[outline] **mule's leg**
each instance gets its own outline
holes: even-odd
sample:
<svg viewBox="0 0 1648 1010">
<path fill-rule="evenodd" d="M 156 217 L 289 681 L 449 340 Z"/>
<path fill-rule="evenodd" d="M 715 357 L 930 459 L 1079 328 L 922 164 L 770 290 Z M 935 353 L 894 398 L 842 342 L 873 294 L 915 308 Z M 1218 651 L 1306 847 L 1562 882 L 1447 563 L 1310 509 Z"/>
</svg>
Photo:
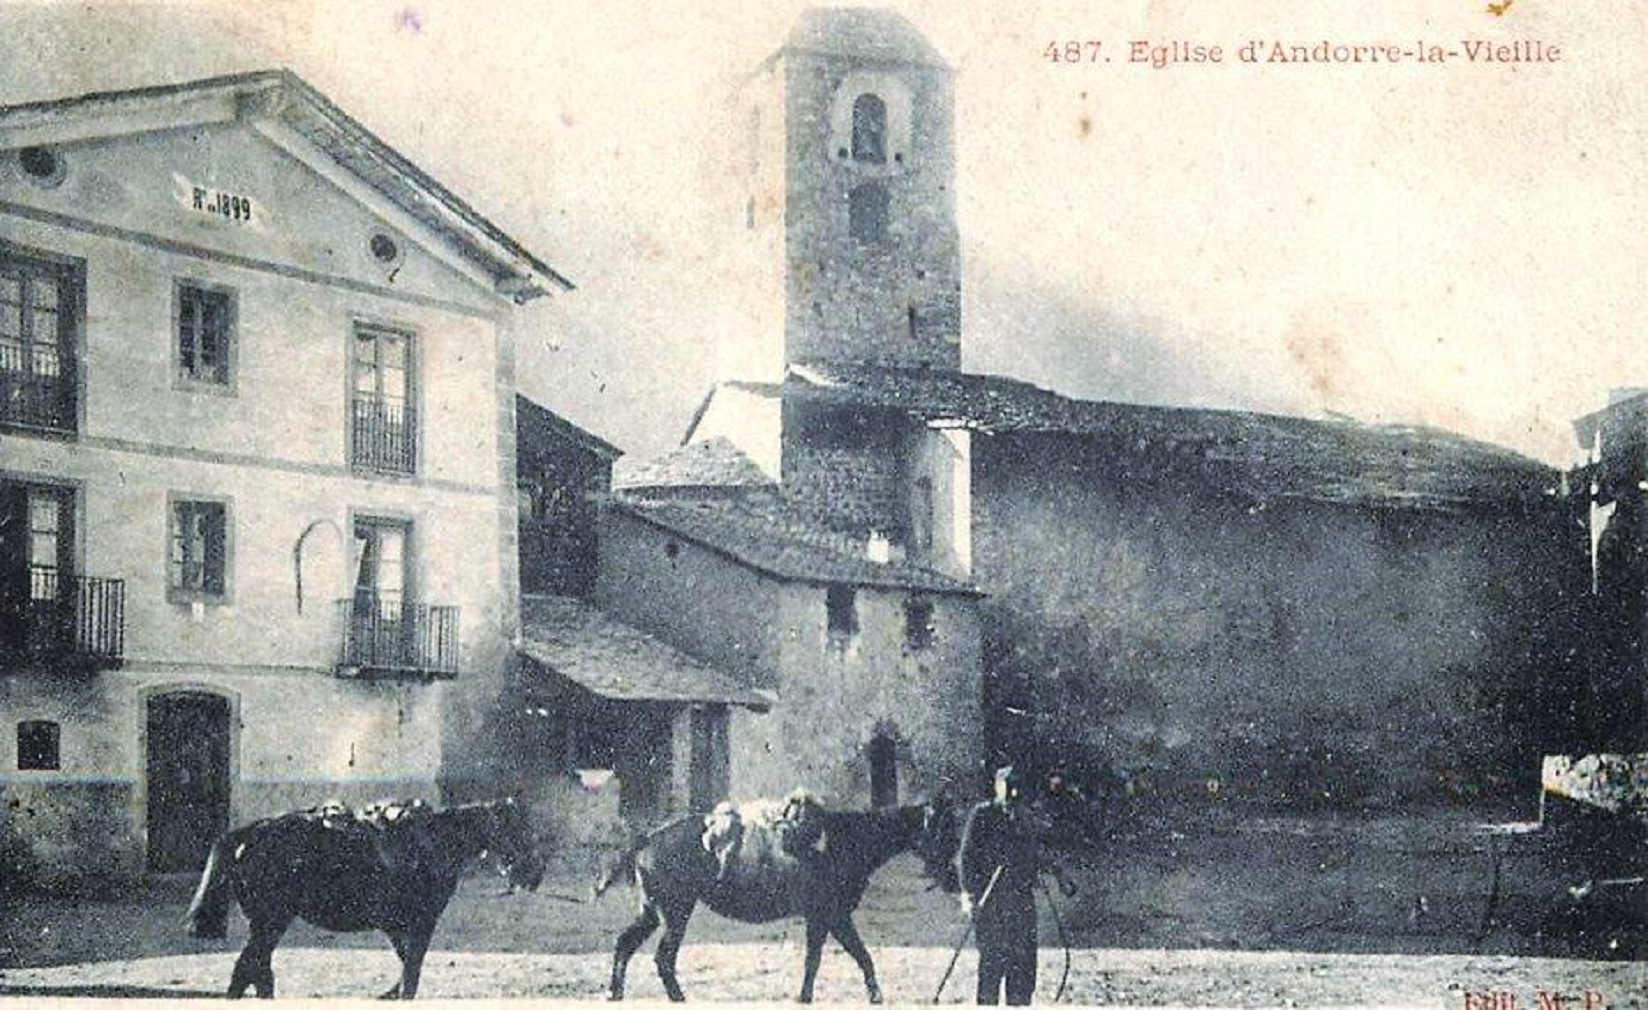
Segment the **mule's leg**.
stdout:
<svg viewBox="0 0 1648 1010">
<path fill-rule="evenodd" d="M 252 935 L 235 963 L 228 991 L 229 998 L 236 999 L 242 997 L 249 986 L 254 987 L 259 998 L 272 998 L 274 994 L 274 978 L 272 968 L 272 954 L 290 922 L 290 918 L 283 920 L 259 920 L 252 923 Z"/>
<path fill-rule="evenodd" d="M 676 972 L 676 960 L 694 905 L 688 904 L 683 908 L 667 909 L 664 915 L 665 934 L 660 941 L 654 957 L 658 972 L 669 999 L 676 1002 L 685 1001 L 685 996 L 679 984 Z"/>
<path fill-rule="evenodd" d="M 400 985 L 400 998 L 405 999 L 415 999 L 419 985 L 422 964 L 432 937 L 433 926 L 420 926 L 409 932 L 404 941 L 404 952 L 402 956 L 402 973 Z"/>
<path fill-rule="evenodd" d="M 806 947 L 802 985 L 797 998 L 799 1003 L 812 1003 L 814 986 L 820 963 L 822 949 L 830 931 L 828 925 L 823 919 L 809 916 L 806 921 Z"/>
<path fill-rule="evenodd" d="M 874 965 L 870 954 L 858 933 L 850 915 L 844 915 L 830 928 L 833 934 L 856 963 L 862 972 L 867 992 L 868 1001 L 873 1004 L 883 1003 L 883 997 L 876 978 Z"/>
<path fill-rule="evenodd" d="M 406 957 L 405 948 L 405 933 L 400 931 L 387 933 L 400 963 L 404 966 Z M 382 1000 L 400 999 L 402 988 L 402 981 L 397 977 L 395 983 L 387 990 L 378 997 Z"/>
<path fill-rule="evenodd" d="M 620 934 L 616 942 L 609 991 L 609 1000 L 623 999 L 627 966 L 634 953 L 659 926 L 662 918 L 652 904 L 644 904 L 637 919 Z"/>
</svg>

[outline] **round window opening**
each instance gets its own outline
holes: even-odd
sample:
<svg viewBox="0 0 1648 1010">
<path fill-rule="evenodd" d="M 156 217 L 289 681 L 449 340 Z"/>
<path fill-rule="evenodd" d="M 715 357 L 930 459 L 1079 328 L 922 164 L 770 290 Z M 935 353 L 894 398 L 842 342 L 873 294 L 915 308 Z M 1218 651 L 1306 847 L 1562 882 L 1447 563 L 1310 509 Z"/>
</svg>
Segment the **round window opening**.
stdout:
<svg viewBox="0 0 1648 1010">
<path fill-rule="evenodd" d="M 20 149 L 17 156 L 19 164 L 26 176 L 38 185 L 53 186 L 61 182 L 65 172 L 63 159 L 57 152 L 47 147 L 33 146 Z"/>
<path fill-rule="evenodd" d="M 370 252 L 374 259 L 385 265 L 392 265 L 398 262 L 401 256 L 399 244 L 387 235 L 379 233 L 372 236 L 369 243 Z"/>
</svg>

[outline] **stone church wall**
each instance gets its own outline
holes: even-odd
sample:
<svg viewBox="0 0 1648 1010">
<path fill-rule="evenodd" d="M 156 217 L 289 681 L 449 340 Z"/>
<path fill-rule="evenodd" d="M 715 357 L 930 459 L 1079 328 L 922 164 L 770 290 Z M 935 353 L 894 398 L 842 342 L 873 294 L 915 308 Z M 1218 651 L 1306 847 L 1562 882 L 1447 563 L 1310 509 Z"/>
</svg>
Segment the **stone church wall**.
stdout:
<svg viewBox="0 0 1648 1010">
<path fill-rule="evenodd" d="M 1427 513 L 1293 501 L 1247 502 L 1218 491 L 1204 474 L 1181 472 L 1126 448 L 1048 437 L 974 439 L 975 571 L 988 601 L 986 666 L 994 689 L 1032 704 L 1042 746 L 1107 771 L 1136 791 L 1307 805 L 1378 805 L 1424 798 L 1536 797 L 1540 737 L 1549 715 L 1538 709 L 1549 618 L 1583 577 L 1571 532 L 1556 515 Z"/>
<path fill-rule="evenodd" d="M 956 368 L 960 361 L 960 256 L 954 209 L 953 90 L 948 70 L 791 52 L 785 59 L 786 185 L 786 360 L 863 361 Z M 887 105 L 889 129 L 884 163 L 868 164 L 851 157 L 851 106 L 863 94 L 874 94 Z M 858 187 L 880 188 L 887 200 L 885 236 L 867 242 L 850 232 L 850 204 Z"/>
</svg>

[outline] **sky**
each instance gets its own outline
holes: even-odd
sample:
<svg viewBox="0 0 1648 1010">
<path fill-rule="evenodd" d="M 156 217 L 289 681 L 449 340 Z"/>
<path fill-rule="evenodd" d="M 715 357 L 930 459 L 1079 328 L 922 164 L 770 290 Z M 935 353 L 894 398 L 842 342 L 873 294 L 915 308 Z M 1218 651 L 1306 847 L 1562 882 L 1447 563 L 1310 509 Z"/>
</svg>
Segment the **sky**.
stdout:
<svg viewBox="0 0 1648 1010">
<path fill-rule="evenodd" d="M 1165 0 L 1071 3 L 916 2 L 895 3 L 955 67 L 965 364 L 1082 396 L 1442 426 L 1560 464 L 1574 457 L 1572 419 L 1605 403 L 1609 388 L 1648 384 L 1648 218 L 1643 173 L 1648 161 L 1648 5 L 1634 0 L 1515 0 L 1498 15 L 1481 0 L 1307 0 L 1218 4 Z M 275 66 L 288 66 L 575 281 L 579 289 L 524 313 L 519 382 L 524 392 L 631 452 L 648 455 L 676 443 L 697 403 L 741 347 L 739 290 L 723 254 L 740 233 L 742 205 L 726 167 L 729 114 L 740 80 L 780 44 L 804 3 L 310 1 L 95 4 L 0 2 L 0 104 Z M 1439 45 L 1457 50 L 1472 39 L 1560 46 L 1558 63 L 1240 64 L 1243 42 Z M 1224 62 L 1154 68 L 1128 61 L 1131 41 L 1223 47 Z M 1049 42 L 1102 40 L 1099 61 L 1048 61 Z"/>
</svg>

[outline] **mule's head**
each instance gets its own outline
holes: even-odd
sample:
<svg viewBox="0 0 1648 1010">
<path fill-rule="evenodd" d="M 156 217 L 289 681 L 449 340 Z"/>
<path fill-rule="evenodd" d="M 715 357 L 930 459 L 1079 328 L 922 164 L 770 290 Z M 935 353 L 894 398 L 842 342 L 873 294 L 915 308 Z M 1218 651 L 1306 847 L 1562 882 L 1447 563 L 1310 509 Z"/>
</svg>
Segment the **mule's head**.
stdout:
<svg viewBox="0 0 1648 1010">
<path fill-rule="evenodd" d="M 544 865 L 538 853 L 536 839 L 526 809 L 514 799 L 510 798 L 491 804 L 487 847 L 499 862 L 510 884 L 515 887 L 535 891 L 544 877 Z"/>
<path fill-rule="evenodd" d="M 922 862 L 924 871 L 936 886 L 950 893 L 960 892 L 961 887 L 955 860 L 960 846 L 960 826 L 952 805 L 942 797 L 937 797 L 921 806 L 922 821 L 913 849 Z"/>
</svg>

